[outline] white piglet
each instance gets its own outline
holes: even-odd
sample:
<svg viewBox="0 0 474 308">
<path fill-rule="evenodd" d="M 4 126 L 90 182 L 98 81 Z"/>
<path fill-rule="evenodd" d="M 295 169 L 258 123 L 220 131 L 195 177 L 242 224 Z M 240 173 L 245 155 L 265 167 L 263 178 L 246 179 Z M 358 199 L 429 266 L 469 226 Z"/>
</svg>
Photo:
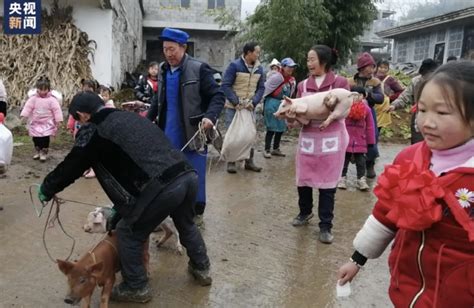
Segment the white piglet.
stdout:
<svg viewBox="0 0 474 308">
<path fill-rule="evenodd" d="M 87 221 L 83 227 L 84 231 L 90 233 L 107 233 L 107 219 L 112 213 L 111 208 L 107 207 L 96 207 L 94 211 L 90 212 L 87 217 Z M 175 245 L 177 251 L 181 256 L 184 251 L 179 239 L 179 234 L 171 218 L 169 216 L 158 226 L 163 230 L 164 234 L 156 243 L 158 247 L 162 246 L 166 241 L 174 235 L 176 240 Z"/>
</svg>

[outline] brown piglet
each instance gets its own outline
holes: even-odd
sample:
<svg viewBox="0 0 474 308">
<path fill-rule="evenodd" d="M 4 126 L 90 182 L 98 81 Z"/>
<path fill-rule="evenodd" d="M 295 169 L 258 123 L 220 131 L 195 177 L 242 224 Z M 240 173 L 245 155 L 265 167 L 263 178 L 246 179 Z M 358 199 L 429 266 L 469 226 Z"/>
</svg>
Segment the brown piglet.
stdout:
<svg viewBox="0 0 474 308">
<path fill-rule="evenodd" d="M 119 257 L 117 247 L 117 237 L 114 233 L 110 233 L 103 239 L 92 249 L 85 254 L 76 262 L 72 262 L 57 260 L 59 269 L 67 276 L 69 290 L 64 300 L 67 304 L 76 305 L 83 299 L 81 307 L 90 307 L 91 297 L 96 286 L 102 287 L 101 299 L 100 304 L 100 308 L 104 308 L 108 307 L 109 298 L 115 281 L 115 275 L 119 268 Z"/>
</svg>

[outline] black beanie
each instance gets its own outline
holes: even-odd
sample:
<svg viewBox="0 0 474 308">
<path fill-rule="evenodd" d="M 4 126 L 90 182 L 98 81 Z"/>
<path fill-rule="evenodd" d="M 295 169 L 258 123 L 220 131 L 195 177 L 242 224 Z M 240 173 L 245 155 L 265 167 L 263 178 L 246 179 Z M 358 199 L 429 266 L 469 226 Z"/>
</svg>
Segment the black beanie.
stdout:
<svg viewBox="0 0 474 308">
<path fill-rule="evenodd" d="M 428 58 L 424 60 L 423 60 L 419 69 L 419 74 L 424 75 L 431 72 L 435 71 L 438 66 L 438 65 L 433 59 L 429 58 Z"/>
<path fill-rule="evenodd" d="M 84 112 L 92 115 L 96 112 L 102 107 L 104 106 L 104 103 L 100 96 L 93 92 L 89 91 L 83 91 L 85 92 L 80 92 L 74 96 L 69 107 L 69 113 L 76 121 L 80 119 L 77 112 Z"/>
</svg>

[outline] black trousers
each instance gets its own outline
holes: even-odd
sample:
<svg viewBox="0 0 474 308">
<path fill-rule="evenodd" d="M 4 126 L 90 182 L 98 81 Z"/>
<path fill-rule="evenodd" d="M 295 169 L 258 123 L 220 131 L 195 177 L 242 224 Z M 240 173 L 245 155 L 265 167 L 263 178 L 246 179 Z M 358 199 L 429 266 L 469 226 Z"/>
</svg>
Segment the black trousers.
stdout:
<svg viewBox="0 0 474 308">
<path fill-rule="evenodd" d="M 7 103 L 3 101 L 0 101 L 0 113 L 3 113 L 6 118 L 7 115 Z"/>
<path fill-rule="evenodd" d="M 167 216 L 171 216 L 176 227 L 179 233 L 180 241 L 186 249 L 190 264 L 197 269 L 207 269 L 210 265 L 210 263 L 204 241 L 198 229 L 193 221 L 194 213 L 194 205 L 198 187 L 197 175 L 194 173 L 188 173 L 177 178 L 170 184 L 150 203 L 136 223 L 131 228 L 123 219 L 117 224 L 118 248 L 120 259 L 122 276 L 125 284 L 130 288 L 137 289 L 144 287 L 148 281 L 146 270 L 143 263 L 143 246 L 151 233 Z"/>
<path fill-rule="evenodd" d="M 198 215 L 203 215 L 206 207 L 206 203 L 202 202 L 196 202 L 195 205 L 195 214 Z"/>
<path fill-rule="evenodd" d="M 318 214 L 320 220 L 319 227 L 321 231 L 330 231 L 333 226 L 332 221 L 334 217 L 334 208 L 336 188 L 331 188 L 329 189 L 319 189 L 319 193 Z M 298 187 L 300 215 L 307 215 L 312 213 L 313 203 L 313 189 L 310 187 Z"/>
<path fill-rule="evenodd" d="M 32 137 L 34 145 L 37 150 L 48 149 L 50 144 L 50 136 L 45 136 L 47 137 Z"/>
<path fill-rule="evenodd" d="M 265 151 L 270 151 L 271 147 L 271 143 L 274 136 L 273 149 L 276 150 L 280 148 L 280 143 L 283 132 L 278 132 L 268 131 L 266 132 L 265 141 Z"/>
<path fill-rule="evenodd" d="M 343 170 L 342 171 L 342 176 L 346 176 L 348 169 L 349 164 L 351 161 L 351 157 L 353 157 L 356 165 L 357 174 L 357 178 L 359 179 L 364 176 L 366 175 L 366 157 L 364 153 L 350 153 L 346 152 Z"/>
</svg>

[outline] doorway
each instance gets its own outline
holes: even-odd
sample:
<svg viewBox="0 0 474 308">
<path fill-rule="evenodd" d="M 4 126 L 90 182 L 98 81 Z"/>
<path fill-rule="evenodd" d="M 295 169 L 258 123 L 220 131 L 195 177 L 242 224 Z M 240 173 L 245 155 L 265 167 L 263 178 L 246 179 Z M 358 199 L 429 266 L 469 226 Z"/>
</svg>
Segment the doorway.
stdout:
<svg viewBox="0 0 474 308">
<path fill-rule="evenodd" d="M 442 65 L 444 60 L 445 48 L 445 43 L 439 43 L 435 45 L 434 57 L 433 57 L 435 62 L 439 65 Z"/>
</svg>

